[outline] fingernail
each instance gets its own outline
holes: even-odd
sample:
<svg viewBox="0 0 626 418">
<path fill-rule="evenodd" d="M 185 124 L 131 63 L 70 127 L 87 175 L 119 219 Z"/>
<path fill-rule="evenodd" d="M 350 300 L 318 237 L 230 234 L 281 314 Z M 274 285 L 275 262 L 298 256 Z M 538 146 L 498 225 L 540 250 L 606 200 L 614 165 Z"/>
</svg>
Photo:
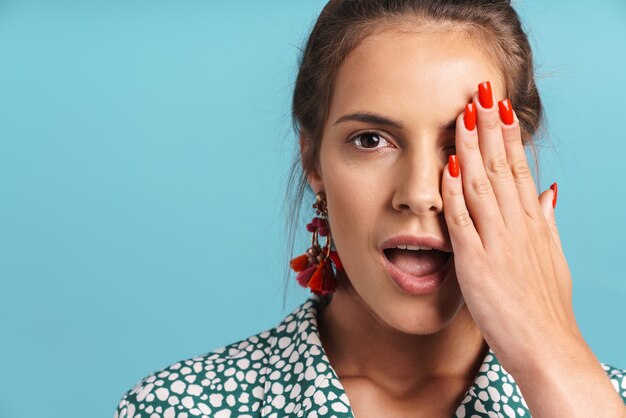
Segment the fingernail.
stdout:
<svg viewBox="0 0 626 418">
<path fill-rule="evenodd" d="M 479 97 L 479 101 L 482 107 L 486 109 L 492 108 L 493 104 L 493 98 L 491 86 L 489 81 L 481 83 L 478 87 Z"/>
<path fill-rule="evenodd" d="M 473 103 L 468 103 L 466 106 L 464 116 L 464 123 L 467 130 L 470 131 L 474 130 L 476 123 L 476 114 L 475 107 Z"/>
<path fill-rule="evenodd" d="M 512 125 L 514 121 L 513 111 L 510 100 L 508 98 L 498 102 L 499 112 L 502 122 L 508 125 Z"/>
<path fill-rule="evenodd" d="M 450 175 L 453 177 L 458 177 L 459 173 L 459 167 L 456 154 L 454 154 L 449 156 L 448 166 Z"/>
<path fill-rule="evenodd" d="M 553 209 L 556 207 L 558 191 L 558 186 L 556 182 L 549 187 L 553 190 L 553 199 L 552 206 L 553 204 Z"/>
</svg>

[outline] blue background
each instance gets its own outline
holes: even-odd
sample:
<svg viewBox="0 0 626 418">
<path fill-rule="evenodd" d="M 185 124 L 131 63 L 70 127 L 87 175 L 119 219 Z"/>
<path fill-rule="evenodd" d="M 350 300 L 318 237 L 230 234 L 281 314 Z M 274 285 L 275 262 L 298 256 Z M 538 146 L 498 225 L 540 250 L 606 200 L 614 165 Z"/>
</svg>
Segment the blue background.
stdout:
<svg viewBox="0 0 626 418">
<path fill-rule="evenodd" d="M 290 103 L 298 53 L 325 1 L 220 2 L 191 0 L 183 2 L 149 0 L 73 1 L 4 0 L 0 4 L 0 326 L 0 417 L 111 417 L 121 395 L 144 376 L 175 361 L 200 354 L 274 326 L 309 294 L 290 281 L 286 308 L 282 307 L 286 250 L 282 206 L 286 176 L 296 143 L 290 124 Z M 539 66 L 539 86 L 546 104 L 548 134 L 540 144 L 541 190 L 558 180 L 557 220 L 574 280 L 574 309 L 585 338 L 601 361 L 626 369 L 626 283 L 623 271 L 626 237 L 622 156 L 626 151 L 626 46 L 626 7 L 621 0 L 586 2 L 536 0 L 515 3 L 528 28 Z M 295 251 L 306 249 L 308 236 L 301 233 Z"/>
</svg>

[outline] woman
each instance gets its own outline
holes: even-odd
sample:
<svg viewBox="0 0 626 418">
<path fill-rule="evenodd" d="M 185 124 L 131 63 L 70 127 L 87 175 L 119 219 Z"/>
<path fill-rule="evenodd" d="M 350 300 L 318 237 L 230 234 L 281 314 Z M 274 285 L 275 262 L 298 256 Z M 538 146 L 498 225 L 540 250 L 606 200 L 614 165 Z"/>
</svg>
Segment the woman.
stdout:
<svg viewBox="0 0 626 418">
<path fill-rule="evenodd" d="M 542 107 L 534 79 L 531 50 L 517 15 L 508 1 L 382 0 L 330 0 L 320 15 L 304 50 L 294 94 L 293 113 L 301 151 L 302 178 L 299 196 L 307 185 L 314 194 L 317 217 L 306 227 L 312 234 L 311 249 L 290 261 L 298 282 L 314 294 L 274 328 L 162 370 L 144 379 L 125 395 L 116 411 L 116 417 L 271 416 L 443 417 L 452 416 L 626 417 L 626 371 L 599 362 L 583 339 L 572 309 L 572 282 L 555 223 L 556 183 L 538 196 L 524 151 L 541 125 Z"/>
</svg>

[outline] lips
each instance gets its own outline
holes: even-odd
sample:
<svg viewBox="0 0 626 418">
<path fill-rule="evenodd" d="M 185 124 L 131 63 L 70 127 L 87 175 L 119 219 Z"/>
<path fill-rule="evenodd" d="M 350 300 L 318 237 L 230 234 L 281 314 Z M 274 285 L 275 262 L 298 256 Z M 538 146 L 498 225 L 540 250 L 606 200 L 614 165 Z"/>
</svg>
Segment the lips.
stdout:
<svg viewBox="0 0 626 418">
<path fill-rule="evenodd" d="M 441 268 L 449 259 L 452 255 L 452 253 L 442 251 L 434 249 L 430 250 L 404 250 L 396 248 L 388 248 L 382 251 L 387 259 L 405 273 L 415 277 L 422 277 L 433 273 Z"/>
<path fill-rule="evenodd" d="M 416 246 L 423 248 L 425 247 L 445 252 L 452 252 L 452 248 L 451 244 L 439 238 L 435 235 L 429 234 L 416 235 L 406 234 L 401 234 L 399 235 L 393 236 L 385 240 L 379 244 L 379 249 L 384 250 L 401 246 L 406 247 L 407 245 Z"/>
</svg>

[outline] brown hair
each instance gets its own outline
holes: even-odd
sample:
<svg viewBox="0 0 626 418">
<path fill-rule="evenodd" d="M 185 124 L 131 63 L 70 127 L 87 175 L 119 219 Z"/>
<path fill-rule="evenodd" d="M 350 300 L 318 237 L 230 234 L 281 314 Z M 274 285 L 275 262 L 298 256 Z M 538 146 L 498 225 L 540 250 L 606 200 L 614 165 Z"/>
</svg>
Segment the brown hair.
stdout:
<svg viewBox="0 0 626 418">
<path fill-rule="evenodd" d="M 300 210 L 305 191 L 310 191 L 312 203 L 315 199 L 306 179 L 306 173 L 310 173 L 317 166 L 324 126 L 332 98 L 334 82 L 338 71 L 346 56 L 360 44 L 366 37 L 389 29 L 410 30 L 411 25 L 425 25 L 450 30 L 460 31 L 480 43 L 495 61 L 502 76 L 507 97 L 511 100 L 520 122 L 523 144 L 531 146 L 535 160 L 536 178 L 540 179 L 534 137 L 542 123 L 543 109 L 535 81 L 532 50 L 517 13 L 508 0 L 330 0 L 320 14 L 299 59 L 299 69 L 295 84 L 292 105 L 293 129 L 302 142 L 301 153 L 299 147 L 295 154 L 288 179 L 285 202 L 289 204 L 286 226 L 289 260 L 293 257 L 296 228 L 300 223 Z M 291 276 L 287 259 L 285 261 L 287 286 Z M 283 310 L 285 306 L 286 291 L 285 287 Z"/>
</svg>

